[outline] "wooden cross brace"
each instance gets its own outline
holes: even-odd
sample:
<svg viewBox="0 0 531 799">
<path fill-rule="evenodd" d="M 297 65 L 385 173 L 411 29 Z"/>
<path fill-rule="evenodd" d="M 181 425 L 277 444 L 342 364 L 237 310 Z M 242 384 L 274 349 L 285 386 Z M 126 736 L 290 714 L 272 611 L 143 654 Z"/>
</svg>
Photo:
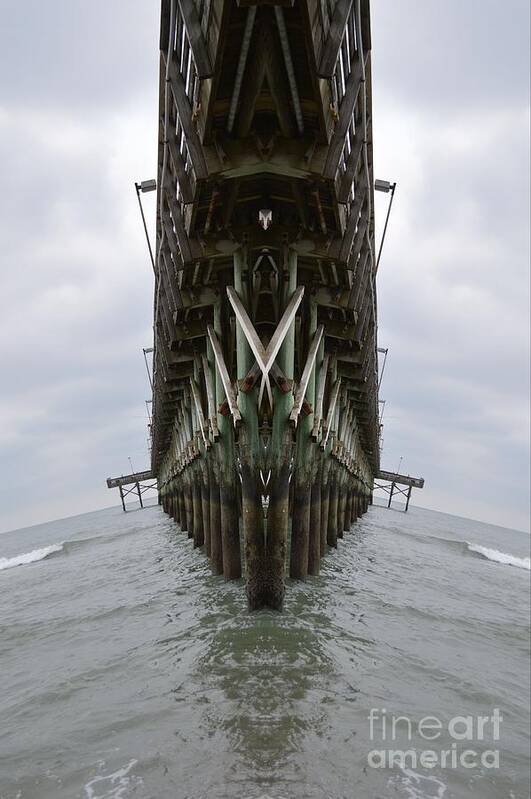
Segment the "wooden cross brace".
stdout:
<svg viewBox="0 0 531 799">
<path fill-rule="evenodd" d="M 244 306 L 234 287 L 227 286 L 227 295 L 233 308 L 238 322 L 256 359 L 262 375 L 258 401 L 259 409 L 262 403 L 264 388 L 266 388 L 271 407 L 273 406 L 272 393 L 269 374 L 290 326 L 294 319 L 304 294 L 304 287 L 298 287 L 289 301 L 273 335 L 268 345 L 264 348 Z"/>
</svg>

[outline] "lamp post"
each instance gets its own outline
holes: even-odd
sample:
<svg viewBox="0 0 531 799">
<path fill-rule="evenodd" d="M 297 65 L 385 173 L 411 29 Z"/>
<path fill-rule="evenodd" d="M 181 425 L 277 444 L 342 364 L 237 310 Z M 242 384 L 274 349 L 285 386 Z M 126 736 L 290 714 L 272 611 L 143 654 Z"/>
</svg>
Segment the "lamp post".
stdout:
<svg viewBox="0 0 531 799">
<path fill-rule="evenodd" d="M 378 353 L 384 354 L 384 358 L 380 375 L 378 383 L 378 389 L 379 391 L 381 385 L 385 368 L 387 357 L 388 352 L 388 348 L 382 348 L 378 347 L 377 350 Z"/>
<path fill-rule="evenodd" d="M 376 263 L 376 272 L 378 269 L 379 263 L 386 234 L 390 213 L 394 197 L 396 186 L 396 182 L 392 183 L 391 182 L 377 179 L 374 185 L 375 190 L 385 193 L 390 193 L 390 198 L 385 221 L 383 232 Z"/>
<path fill-rule="evenodd" d="M 135 188 L 139 205 L 141 215 L 144 229 L 149 252 L 150 258 L 154 273 L 155 271 L 155 265 L 153 253 L 150 241 L 145 218 L 141 197 L 141 193 L 151 192 L 157 189 L 156 180 L 150 178 L 150 180 L 139 182 L 141 183 L 135 182 Z"/>
<path fill-rule="evenodd" d="M 147 358 L 147 354 L 152 353 L 153 353 L 154 349 L 153 347 L 148 347 L 150 348 L 143 348 L 143 352 L 146 368 L 148 374 L 148 378 L 150 383 L 151 389 L 153 392 L 153 382 L 152 377 L 150 372 Z"/>
</svg>

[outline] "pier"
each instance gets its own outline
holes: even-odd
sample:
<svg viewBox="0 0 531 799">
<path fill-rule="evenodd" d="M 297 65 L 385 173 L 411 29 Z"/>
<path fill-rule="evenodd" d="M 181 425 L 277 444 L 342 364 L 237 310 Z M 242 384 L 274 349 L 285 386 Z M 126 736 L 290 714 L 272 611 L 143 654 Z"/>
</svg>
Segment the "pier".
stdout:
<svg viewBox="0 0 531 799">
<path fill-rule="evenodd" d="M 405 509 L 404 513 L 408 511 L 411 496 L 413 488 L 422 489 L 424 486 L 424 479 L 412 477 L 398 473 L 379 470 L 375 476 L 373 491 L 380 490 L 388 495 L 388 502 L 387 507 L 390 508 L 392 503 L 393 495 L 401 495 L 406 498 Z M 406 489 L 401 487 L 406 485 Z"/>
<path fill-rule="evenodd" d="M 107 478 L 107 488 L 118 488 L 119 490 L 123 511 L 126 512 L 125 496 L 132 494 L 138 497 L 140 507 L 144 508 L 143 495 L 148 491 L 153 490 L 157 490 L 157 478 L 150 469 L 146 471 L 125 475 L 115 478 Z"/>
<path fill-rule="evenodd" d="M 163 0 L 161 7 L 157 227 L 154 254 L 155 274 L 152 433 L 152 474 L 158 478 L 160 504 L 209 559 L 213 573 L 232 579 L 244 576 L 250 608 L 282 608 L 286 575 L 299 580 L 319 573 L 321 559 L 368 509 L 379 464 L 377 319 L 371 91 L 371 43 L 369 1 L 268 0 Z"/>
</svg>

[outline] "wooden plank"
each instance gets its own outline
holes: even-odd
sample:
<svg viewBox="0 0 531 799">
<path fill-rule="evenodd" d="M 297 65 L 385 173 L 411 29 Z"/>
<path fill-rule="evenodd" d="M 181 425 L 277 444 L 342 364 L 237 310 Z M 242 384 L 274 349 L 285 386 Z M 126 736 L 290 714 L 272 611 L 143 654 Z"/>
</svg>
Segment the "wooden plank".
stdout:
<svg viewBox="0 0 531 799">
<path fill-rule="evenodd" d="M 108 488 L 113 488 L 135 483 L 140 481 L 147 480 L 156 479 L 156 477 L 150 469 L 139 473 L 134 473 L 116 478 L 107 478 L 106 482 Z"/>
<path fill-rule="evenodd" d="M 195 5 L 193 0 L 179 0 L 179 5 L 190 44 L 193 60 L 195 64 L 197 75 L 201 80 L 213 76 L 213 71 L 207 47 L 202 33 L 201 26 Z"/>
<path fill-rule="evenodd" d="M 347 22 L 352 6 L 353 0 L 337 0 L 334 10 L 328 35 L 321 56 L 318 69 L 318 74 L 320 77 L 330 79 L 334 73 L 341 45 Z"/>
<path fill-rule="evenodd" d="M 382 479 L 388 481 L 418 488 L 424 488 L 424 478 L 415 478 L 408 475 L 402 475 L 402 474 L 379 470 L 374 477 L 377 479 Z"/>
</svg>

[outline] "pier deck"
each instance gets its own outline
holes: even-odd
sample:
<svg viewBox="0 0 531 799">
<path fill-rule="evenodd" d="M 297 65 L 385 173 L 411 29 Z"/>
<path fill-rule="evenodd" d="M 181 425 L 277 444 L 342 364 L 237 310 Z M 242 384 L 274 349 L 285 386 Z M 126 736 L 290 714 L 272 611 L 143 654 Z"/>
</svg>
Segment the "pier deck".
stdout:
<svg viewBox="0 0 531 799">
<path fill-rule="evenodd" d="M 118 488 L 124 512 L 126 511 L 125 500 L 126 496 L 136 493 L 139 499 L 140 507 L 143 507 L 143 502 L 142 495 L 149 490 L 157 489 L 157 478 L 151 469 L 114 478 L 107 478 L 107 488 Z M 127 488 L 132 485 L 134 488 Z"/>
</svg>

